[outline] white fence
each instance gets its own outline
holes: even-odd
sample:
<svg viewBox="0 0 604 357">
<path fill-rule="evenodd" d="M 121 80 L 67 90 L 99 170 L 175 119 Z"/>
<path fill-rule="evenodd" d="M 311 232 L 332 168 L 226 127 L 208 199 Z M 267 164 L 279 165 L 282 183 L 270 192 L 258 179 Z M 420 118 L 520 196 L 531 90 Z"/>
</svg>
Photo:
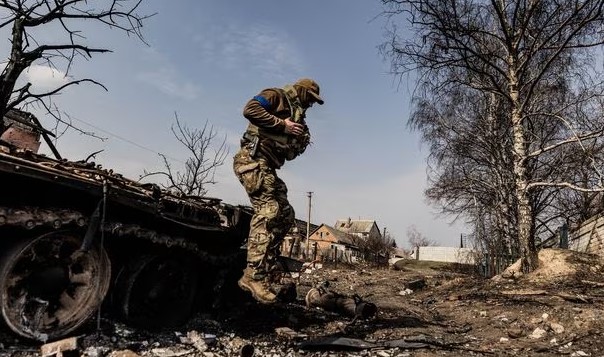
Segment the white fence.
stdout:
<svg viewBox="0 0 604 357">
<path fill-rule="evenodd" d="M 594 216 L 581 225 L 581 226 L 570 234 L 569 245 L 569 249 L 577 251 L 604 255 L 604 216 Z"/>
<path fill-rule="evenodd" d="M 474 260 L 475 258 L 473 249 L 468 248 L 446 247 L 427 246 L 420 247 L 416 253 L 416 259 L 420 260 L 429 261 L 445 262 L 469 264 L 474 264 Z"/>
</svg>

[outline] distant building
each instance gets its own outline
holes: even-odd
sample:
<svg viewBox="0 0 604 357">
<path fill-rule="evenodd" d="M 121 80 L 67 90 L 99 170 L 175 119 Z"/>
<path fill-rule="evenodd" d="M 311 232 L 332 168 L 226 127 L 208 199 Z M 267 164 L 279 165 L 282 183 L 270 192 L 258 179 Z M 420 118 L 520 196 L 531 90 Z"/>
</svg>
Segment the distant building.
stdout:
<svg viewBox="0 0 604 357">
<path fill-rule="evenodd" d="M 388 247 L 384 245 L 384 240 L 375 220 L 368 219 L 360 220 L 354 220 L 350 218 L 346 219 L 337 220 L 334 226 L 335 229 L 353 236 L 353 242 L 360 251 L 360 256 L 365 261 L 380 265 L 387 265 L 389 257 Z"/>
<path fill-rule="evenodd" d="M 306 259 L 306 249 L 307 245 L 306 238 L 307 234 L 306 234 L 308 226 L 307 221 L 296 219 L 294 223 L 286 235 L 282 244 L 281 251 L 282 255 L 298 259 Z M 310 234 L 320 226 L 310 223 Z"/>
<path fill-rule="evenodd" d="M 382 235 L 379 229 L 375 220 L 352 220 L 351 218 L 347 218 L 349 219 L 337 220 L 334 226 L 334 228 L 338 230 L 366 240 L 371 239 L 378 239 L 382 237 Z"/>
<path fill-rule="evenodd" d="M 310 259 L 316 259 L 324 261 L 331 261 L 352 263 L 356 262 L 358 254 L 358 250 L 354 243 L 354 236 L 336 229 L 325 224 L 323 224 L 311 233 L 309 240 L 310 242 L 309 253 Z"/>
</svg>

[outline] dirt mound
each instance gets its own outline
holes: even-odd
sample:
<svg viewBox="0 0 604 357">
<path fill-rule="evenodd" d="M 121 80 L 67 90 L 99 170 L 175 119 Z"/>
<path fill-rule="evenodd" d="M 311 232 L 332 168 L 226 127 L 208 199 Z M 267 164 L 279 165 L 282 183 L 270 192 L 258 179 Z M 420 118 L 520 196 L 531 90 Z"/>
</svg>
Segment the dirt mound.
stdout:
<svg viewBox="0 0 604 357">
<path fill-rule="evenodd" d="M 538 268 L 532 272 L 527 274 L 522 273 L 520 259 L 506 269 L 503 273 L 492 278 L 498 280 L 504 278 L 519 278 L 525 281 L 534 283 L 553 282 L 567 279 L 574 276 L 592 277 L 603 271 L 604 265 L 604 259 L 600 256 L 592 254 L 563 249 L 550 249 L 541 249 L 538 254 L 539 264 Z"/>
</svg>

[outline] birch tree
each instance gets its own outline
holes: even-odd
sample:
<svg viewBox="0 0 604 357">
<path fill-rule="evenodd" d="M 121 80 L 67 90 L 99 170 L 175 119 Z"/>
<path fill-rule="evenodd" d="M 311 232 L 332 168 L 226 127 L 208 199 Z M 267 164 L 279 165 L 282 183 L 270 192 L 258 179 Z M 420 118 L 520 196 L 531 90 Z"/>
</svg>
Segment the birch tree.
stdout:
<svg viewBox="0 0 604 357">
<path fill-rule="evenodd" d="M 458 190 L 463 203 L 477 223 L 485 224 L 485 213 L 490 218 L 487 224 L 506 226 L 517 243 L 524 272 L 530 272 L 539 265 L 535 243 L 537 232 L 548 221 L 540 219 L 561 192 L 571 190 L 586 193 L 602 192 L 601 153 L 593 148 L 602 147 L 603 123 L 603 88 L 594 50 L 601 48 L 604 1 L 586 0 L 545 1 L 535 0 L 382 0 L 392 29 L 382 50 L 392 61 L 393 72 L 398 75 L 414 72 L 418 77 L 414 110 L 410 123 L 422 132 L 423 137 L 431 146 L 431 153 L 456 158 L 455 150 L 462 153 L 464 163 L 474 162 L 474 168 L 489 168 L 480 172 L 463 172 L 463 166 L 450 173 L 451 181 L 461 185 L 467 177 L 465 189 Z M 456 147 L 447 141 L 447 130 L 452 130 L 455 137 L 462 130 L 469 143 L 481 142 L 488 151 L 478 152 Z M 574 173 L 577 152 L 588 160 L 587 179 L 579 181 Z M 429 190 L 448 190 L 440 174 Z M 455 117 L 469 124 L 457 129 L 452 121 Z M 440 196 L 445 204 L 451 204 L 453 196 Z M 478 191 L 482 195 L 472 195 L 473 186 L 484 187 Z M 488 200 L 489 205 L 479 205 L 477 200 Z"/>
</svg>

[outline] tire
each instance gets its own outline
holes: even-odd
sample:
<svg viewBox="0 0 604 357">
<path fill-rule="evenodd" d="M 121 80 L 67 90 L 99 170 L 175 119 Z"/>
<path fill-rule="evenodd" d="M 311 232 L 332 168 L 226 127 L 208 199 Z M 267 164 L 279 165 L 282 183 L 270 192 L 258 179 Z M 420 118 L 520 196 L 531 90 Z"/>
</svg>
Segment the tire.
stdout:
<svg viewBox="0 0 604 357">
<path fill-rule="evenodd" d="M 120 270 L 116 278 L 112 296 L 112 303 L 120 318 L 127 324 L 148 329 L 157 329 L 165 327 L 173 327 L 181 325 L 187 321 L 192 313 L 197 295 L 199 274 L 196 262 L 185 253 L 156 253 L 144 254 L 134 258 Z"/>
<path fill-rule="evenodd" d="M 20 336 L 44 342 L 64 337 L 84 324 L 100 306 L 109 288 L 111 277 L 110 261 L 104 249 L 97 246 L 86 252 L 80 250 L 83 239 L 82 234 L 69 231 L 56 231 L 28 238 L 13 237 L 18 242 L 8 246 L 0 263 L 0 308 L 5 322 L 9 328 Z"/>
</svg>

